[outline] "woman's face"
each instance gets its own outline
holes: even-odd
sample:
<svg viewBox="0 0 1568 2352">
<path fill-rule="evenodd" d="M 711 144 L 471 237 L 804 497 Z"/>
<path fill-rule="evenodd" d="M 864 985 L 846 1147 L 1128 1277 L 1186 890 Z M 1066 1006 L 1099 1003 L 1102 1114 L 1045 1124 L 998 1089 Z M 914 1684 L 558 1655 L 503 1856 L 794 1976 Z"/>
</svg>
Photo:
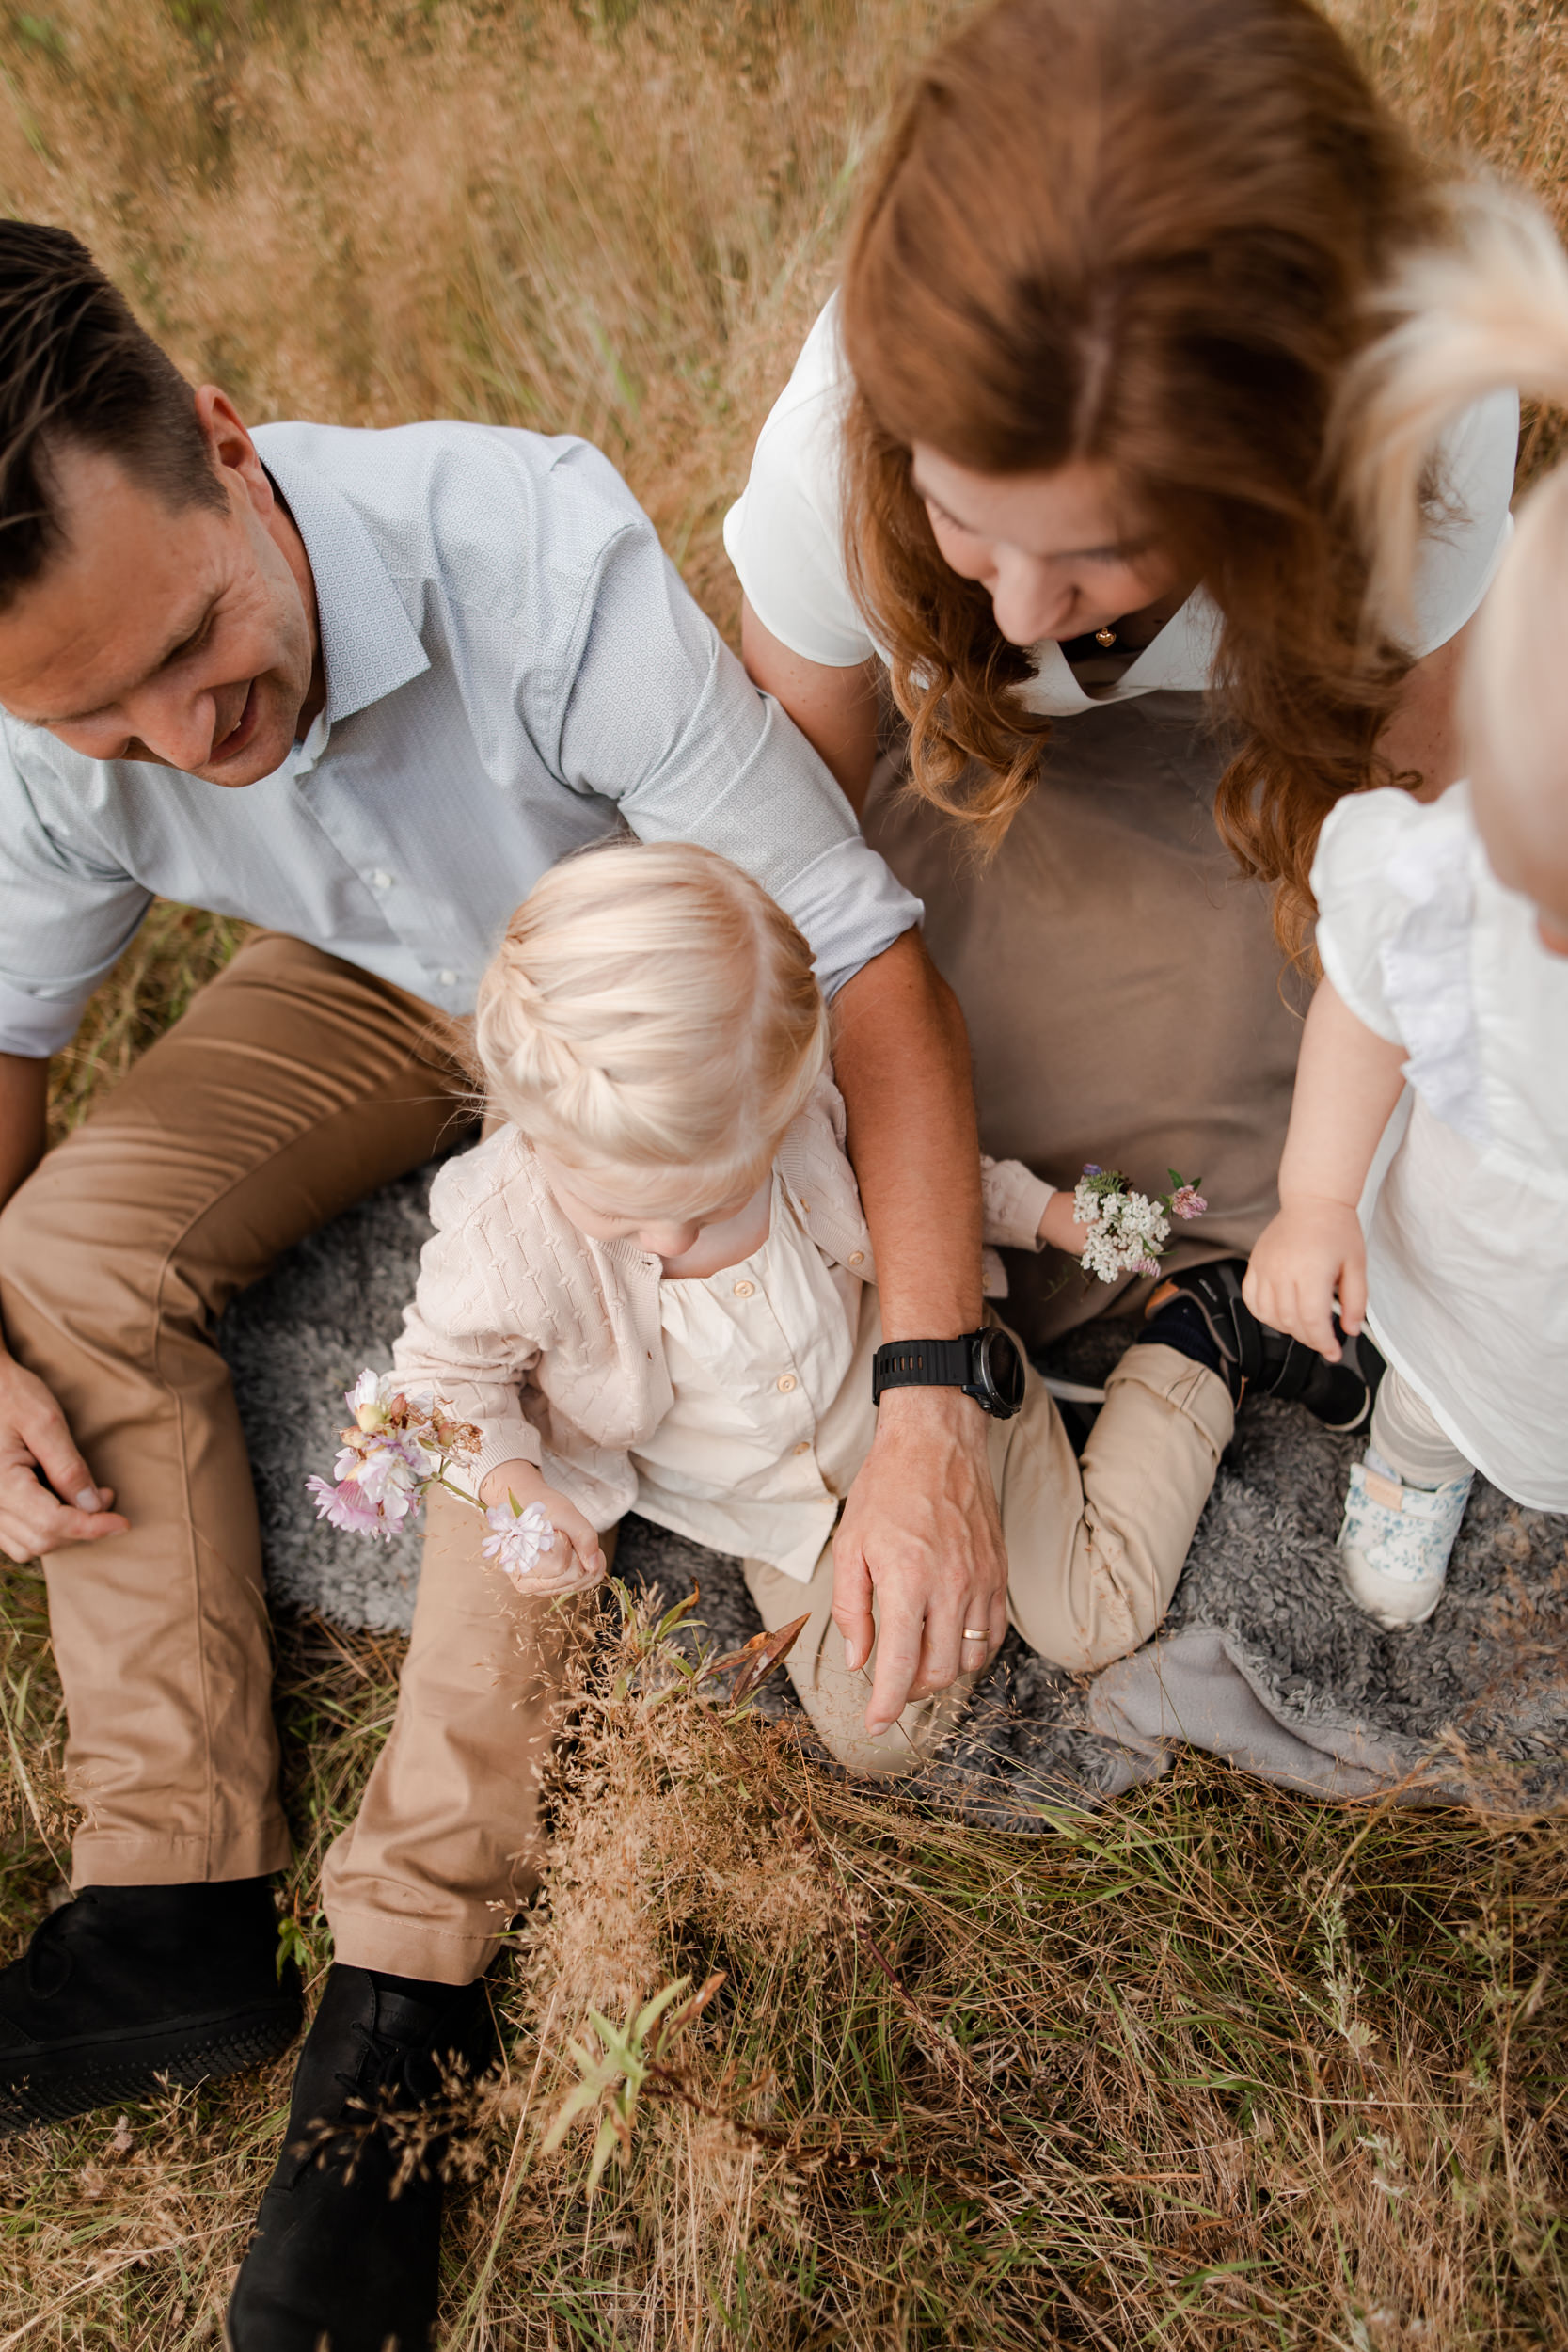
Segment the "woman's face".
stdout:
<svg viewBox="0 0 1568 2352">
<path fill-rule="evenodd" d="M 923 444 L 912 450 L 912 482 L 926 507 L 940 553 L 953 571 L 982 585 L 990 596 L 1000 634 L 1022 648 L 1051 639 L 1064 642 L 1168 600 L 1172 612 L 1190 583 L 1181 583 L 1176 564 L 1117 501 L 1109 469 L 1083 459 L 1048 472 L 996 476 L 972 471 Z"/>
</svg>

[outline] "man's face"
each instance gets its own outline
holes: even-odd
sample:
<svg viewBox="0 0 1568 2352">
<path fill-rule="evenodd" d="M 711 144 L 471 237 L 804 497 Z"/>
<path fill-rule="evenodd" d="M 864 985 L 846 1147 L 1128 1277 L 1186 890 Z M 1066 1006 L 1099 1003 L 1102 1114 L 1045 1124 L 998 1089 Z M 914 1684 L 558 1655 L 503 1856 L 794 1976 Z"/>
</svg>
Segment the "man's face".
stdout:
<svg viewBox="0 0 1568 2352">
<path fill-rule="evenodd" d="M 133 759 L 170 765 L 222 786 L 245 786 L 277 770 L 290 751 L 308 706 L 320 707 L 314 595 L 302 542 L 273 493 L 245 432 L 223 396 L 205 387 L 197 401 L 229 504 L 225 513 L 198 505 L 173 510 L 110 455 L 65 445 L 53 454 L 65 544 L 0 616 L 0 703 L 19 720 L 44 726 L 73 750 L 98 760 Z"/>
</svg>

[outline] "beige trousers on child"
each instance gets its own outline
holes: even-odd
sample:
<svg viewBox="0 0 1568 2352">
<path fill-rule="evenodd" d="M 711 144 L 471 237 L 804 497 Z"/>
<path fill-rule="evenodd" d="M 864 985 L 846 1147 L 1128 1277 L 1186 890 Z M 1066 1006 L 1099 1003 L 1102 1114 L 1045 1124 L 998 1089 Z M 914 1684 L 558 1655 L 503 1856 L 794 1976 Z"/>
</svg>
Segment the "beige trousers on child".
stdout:
<svg viewBox="0 0 1568 2352">
<path fill-rule="evenodd" d="M 1136 1344 L 1117 1363 L 1080 1465 L 1051 1396 L 1031 1366 L 1022 1412 L 990 1425 L 990 1459 L 1009 1561 L 1008 1614 L 1022 1638 L 1040 1655 L 1071 1670 L 1091 1671 L 1142 1645 L 1163 1619 L 1234 1423 L 1227 1385 L 1218 1375 L 1163 1344 Z M 745 1562 L 745 1581 L 769 1631 L 810 1613 L 787 1662 L 797 1692 L 818 1735 L 836 1759 L 860 1773 L 895 1775 L 912 1771 L 957 1725 L 977 1677 L 967 1674 L 946 1692 L 909 1707 L 886 1734 L 873 1740 L 863 1725 L 875 1662 L 851 1674 L 832 1613 L 833 1576 L 831 1540 L 806 1584 L 758 1560 Z M 864 1451 L 869 1451 L 876 1414 L 870 1401 L 870 1353 L 879 1337 L 879 1321 L 864 1316 L 846 1394 L 863 1401 Z"/>
</svg>

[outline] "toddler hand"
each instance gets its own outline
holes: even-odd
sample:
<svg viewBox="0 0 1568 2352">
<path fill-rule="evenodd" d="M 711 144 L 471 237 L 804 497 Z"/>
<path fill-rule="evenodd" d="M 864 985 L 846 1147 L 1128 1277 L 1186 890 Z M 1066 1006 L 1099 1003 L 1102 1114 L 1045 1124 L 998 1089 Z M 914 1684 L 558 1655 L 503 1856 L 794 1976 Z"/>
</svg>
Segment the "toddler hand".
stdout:
<svg viewBox="0 0 1568 2352">
<path fill-rule="evenodd" d="M 607 1565 L 598 1533 L 569 1500 L 547 1485 L 538 1468 L 524 1458 L 502 1463 L 487 1473 L 480 1487 L 480 1497 L 486 1509 L 508 1506 L 509 1494 L 522 1510 L 537 1502 L 556 1532 L 556 1544 L 522 1580 L 515 1580 L 519 1590 L 548 1596 L 577 1590 L 604 1580 Z"/>
<path fill-rule="evenodd" d="M 1291 1335 L 1334 1362 L 1342 1353 L 1333 1329 L 1334 1299 L 1338 1294 L 1342 1328 L 1353 1336 L 1362 1328 L 1367 1304 L 1365 1242 L 1355 1209 L 1338 1200 L 1309 1196 L 1290 1200 L 1267 1228 L 1254 1250 L 1243 1286 L 1244 1302 L 1259 1320 Z"/>
</svg>

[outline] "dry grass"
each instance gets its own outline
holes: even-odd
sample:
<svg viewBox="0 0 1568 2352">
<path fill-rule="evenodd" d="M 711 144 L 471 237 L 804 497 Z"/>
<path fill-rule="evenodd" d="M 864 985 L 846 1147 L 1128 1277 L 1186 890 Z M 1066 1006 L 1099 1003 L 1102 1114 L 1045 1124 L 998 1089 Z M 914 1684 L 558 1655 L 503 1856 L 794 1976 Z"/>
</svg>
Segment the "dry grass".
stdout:
<svg viewBox="0 0 1568 2352">
<path fill-rule="evenodd" d="M 828 1779 L 762 1724 L 708 1709 L 684 1686 L 654 1707 L 658 1657 L 618 1692 L 623 1646 L 588 1699 L 562 1793 L 551 1909 L 529 1924 L 504 2000 L 515 2037 L 513 2083 L 482 2132 L 451 2265 L 448 2340 L 466 2350 L 685 2345 L 915 2352 L 941 2345 L 1336 2346 L 1360 2352 L 1567 2345 L 1562 2122 L 1568 1827 L 1296 1804 L 1195 1757 L 1158 1788 L 1027 1841 L 961 1825 Z M 253 419 L 294 412 L 373 423 L 444 412 L 588 432 L 617 457 L 720 625 L 736 619 L 717 529 L 760 418 L 829 279 L 854 166 L 906 61 L 958 9 L 951 0 L 66 0 L 0 16 L 0 190 L 9 207 L 82 228 L 190 370 L 222 378 Z M 0 2148 L 0 2348 L 209 2346 L 281 2125 L 288 2069 Z M 1461 142 L 1560 189 L 1568 95 L 1568 17 L 1544 0 L 1339 0 L 1338 12 L 1430 142 Z M 284 1626 L 278 1679 L 297 1860 L 287 1897 L 309 1972 L 327 1958 L 314 1895 L 322 1850 L 350 1811 L 391 1712 L 396 1646 Z M 18 1570 L 0 1590 L 0 1915 L 14 1949 L 57 1880 L 68 1832 L 57 1780 L 61 1725 L 38 1578 Z M 55 1113 L 67 1125 L 230 951 L 232 926 L 160 909 L 60 1066 Z M 617 2025 L 668 1981 L 724 1982 L 666 2050 L 626 2050 L 648 2073 L 621 2161 L 586 2195 L 587 2125 L 546 2156 L 541 2132 L 577 2077 L 567 2044 L 594 2006 Z"/>
</svg>

